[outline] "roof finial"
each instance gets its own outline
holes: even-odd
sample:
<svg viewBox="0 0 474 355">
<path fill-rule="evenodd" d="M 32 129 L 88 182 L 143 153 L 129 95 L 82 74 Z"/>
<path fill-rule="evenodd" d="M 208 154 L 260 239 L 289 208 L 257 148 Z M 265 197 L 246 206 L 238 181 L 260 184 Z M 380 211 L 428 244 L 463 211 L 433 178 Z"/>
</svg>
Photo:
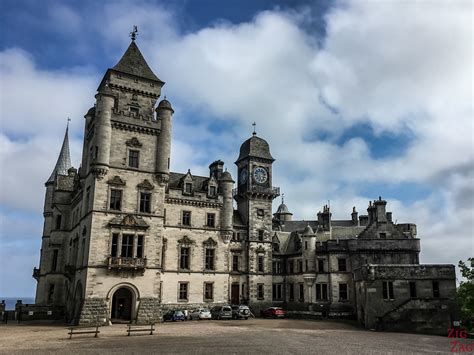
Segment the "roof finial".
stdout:
<svg viewBox="0 0 474 355">
<path fill-rule="evenodd" d="M 133 28 L 132 32 L 130 32 L 130 36 L 133 42 L 134 40 L 135 42 L 136 37 L 138 34 L 138 30 L 136 25 L 134 25 Z"/>
<path fill-rule="evenodd" d="M 68 131 L 69 123 L 71 120 L 69 116 L 67 118 L 67 128 L 66 128 Z"/>
<path fill-rule="evenodd" d="M 253 132 L 253 136 L 257 135 L 256 134 L 256 122 L 253 122 L 252 125 L 254 127 Z"/>
<path fill-rule="evenodd" d="M 282 204 L 284 204 L 284 194 L 283 192 L 281 196 L 282 200 Z"/>
</svg>

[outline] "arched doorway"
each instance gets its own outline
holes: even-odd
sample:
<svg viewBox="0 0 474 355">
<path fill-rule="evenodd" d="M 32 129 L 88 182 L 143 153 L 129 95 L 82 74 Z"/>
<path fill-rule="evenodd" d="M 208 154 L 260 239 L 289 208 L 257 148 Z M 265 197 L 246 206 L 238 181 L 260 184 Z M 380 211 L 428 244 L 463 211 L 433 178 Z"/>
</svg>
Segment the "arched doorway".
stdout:
<svg viewBox="0 0 474 355">
<path fill-rule="evenodd" d="M 133 295 L 129 288 L 121 287 L 115 291 L 112 298 L 111 319 L 112 323 L 128 322 L 132 319 L 133 303 Z"/>
</svg>

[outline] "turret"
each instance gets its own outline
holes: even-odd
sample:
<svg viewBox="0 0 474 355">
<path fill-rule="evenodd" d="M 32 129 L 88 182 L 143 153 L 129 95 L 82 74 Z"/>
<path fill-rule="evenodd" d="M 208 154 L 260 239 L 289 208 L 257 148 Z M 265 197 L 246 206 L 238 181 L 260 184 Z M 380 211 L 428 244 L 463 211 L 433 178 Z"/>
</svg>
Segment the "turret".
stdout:
<svg viewBox="0 0 474 355">
<path fill-rule="evenodd" d="M 156 178 L 159 184 L 166 184 L 169 179 L 171 144 L 172 118 L 174 111 L 169 101 L 165 99 L 161 101 L 156 109 L 157 118 L 161 123 L 161 131 L 157 139 L 156 170 Z"/>
<path fill-rule="evenodd" d="M 215 161 L 209 165 L 210 173 L 210 177 L 214 176 L 217 179 L 219 179 L 223 171 L 224 162 L 220 160 L 217 160 Z"/>
<path fill-rule="evenodd" d="M 223 197 L 223 206 L 221 214 L 221 225 L 222 237 L 225 242 L 229 242 L 232 236 L 233 228 L 233 200 L 232 191 L 234 182 L 229 172 L 225 170 L 222 174 L 219 180 L 219 184 Z"/>
<path fill-rule="evenodd" d="M 282 225 L 283 225 L 288 221 L 292 221 L 292 215 L 293 215 L 288 209 L 288 208 L 284 202 L 284 198 L 282 195 L 282 201 L 278 208 L 276 213 L 274 213 L 274 217 L 278 220 L 279 220 Z"/>
<path fill-rule="evenodd" d="M 112 90 L 108 86 L 106 82 L 99 90 L 96 96 L 96 118 L 94 144 L 92 148 L 92 154 L 91 169 L 94 175 L 99 179 L 106 175 L 109 167 L 111 139 L 111 119 L 112 111 L 114 106 L 115 100 Z"/>
<path fill-rule="evenodd" d="M 89 143 L 88 139 L 86 139 L 88 131 L 88 129 L 91 123 L 95 118 L 95 107 L 91 107 L 88 111 L 84 117 L 85 119 L 84 132 L 83 149 L 82 154 L 81 167 L 80 172 L 81 178 L 86 176 L 89 171 L 89 166 L 91 155 L 89 151 Z"/>
<path fill-rule="evenodd" d="M 310 271 L 315 271 L 315 257 L 316 237 L 313 230 L 308 223 L 303 232 L 302 237 L 302 245 L 304 264 L 304 272 L 306 273 Z"/>
<path fill-rule="evenodd" d="M 318 212 L 317 217 L 319 226 L 320 225 L 322 225 L 324 230 L 330 230 L 331 228 L 331 216 L 330 207 L 327 205 L 326 204 L 323 208 L 323 212 Z"/>
</svg>

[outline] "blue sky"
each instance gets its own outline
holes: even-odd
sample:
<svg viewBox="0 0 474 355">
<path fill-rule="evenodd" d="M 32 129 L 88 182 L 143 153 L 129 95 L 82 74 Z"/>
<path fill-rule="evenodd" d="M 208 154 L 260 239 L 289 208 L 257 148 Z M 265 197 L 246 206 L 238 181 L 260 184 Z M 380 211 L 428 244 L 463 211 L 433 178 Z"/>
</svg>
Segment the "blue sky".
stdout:
<svg viewBox="0 0 474 355">
<path fill-rule="evenodd" d="M 70 136 L 73 165 L 79 165 L 84 115 L 93 104 L 95 91 L 105 71 L 119 60 L 129 43 L 128 34 L 134 24 L 140 29 L 137 43 L 152 69 L 166 84 L 163 90 L 175 108 L 171 165 L 174 171 L 207 174 L 207 164 L 221 158 L 235 177 L 234 162 L 240 145 L 252 132 L 251 122 L 257 122 L 257 133 L 269 141 L 274 158 L 274 184 L 281 187 L 286 202 L 297 219 L 312 219 L 329 199 L 334 218 L 348 218 L 354 205 L 362 214 L 370 201 L 380 195 L 387 199 L 395 221 L 417 223 L 422 245 L 421 261 L 428 263 L 454 263 L 473 255 L 474 178 L 472 83 L 472 5 L 469 1 L 400 2 L 344 1 L 211 1 L 63 1 L 5 0 L 0 3 L 2 30 L 0 41 L 1 112 L 0 153 L 1 170 L 0 213 L 0 296 L 32 296 L 36 283 L 31 277 L 33 267 L 38 265 L 42 228 L 42 208 L 45 182 L 54 166 L 64 132 L 67 116 L 71 117 Z"/>
</svg>

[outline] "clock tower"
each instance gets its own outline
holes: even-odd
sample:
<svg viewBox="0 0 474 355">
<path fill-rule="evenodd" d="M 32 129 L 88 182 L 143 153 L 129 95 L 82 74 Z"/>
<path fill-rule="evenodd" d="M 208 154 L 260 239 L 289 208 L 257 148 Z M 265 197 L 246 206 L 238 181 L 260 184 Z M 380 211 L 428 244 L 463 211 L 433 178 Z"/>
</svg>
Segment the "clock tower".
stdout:
<svg viewBox="0 0 474 355">
<path fill-rule="evenodd" d="M 237 202 L 238 211 L 247 229 L 247 244 L 246 252 L 248 279 L 248 288 L 246 297 L 255 308 L 263 308 L 267 303 L 271 303 L 272 299 L 272 200 L 279 195 L 279 188 L 272 187 L 272 165 L 275 159 L 271 156 L 268 143 L 254 132 L 252 137 L 247 140 L 241 145 L 239 157 L 235 163 L 238 169 L 237 191 L 234 197 Z"/>
</svg>

